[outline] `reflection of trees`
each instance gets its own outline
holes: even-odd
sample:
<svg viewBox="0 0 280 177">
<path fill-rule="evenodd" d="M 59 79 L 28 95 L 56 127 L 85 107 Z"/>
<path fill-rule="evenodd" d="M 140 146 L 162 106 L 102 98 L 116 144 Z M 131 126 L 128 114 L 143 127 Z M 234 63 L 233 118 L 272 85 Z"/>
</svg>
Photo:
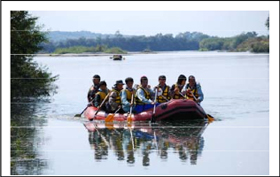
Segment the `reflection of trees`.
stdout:
<svg viewBox="0 0 280 177">
<path fill-rule="evenodd" d="M 111 128 L 110 130 L 106 128 L 98 128 L 99 132 L 107 139 L 105 141 L 98 135 L 97 131 L 90 132 L 90 144 L 94 147 L 95 153 L 99 155 L 97 159 L 106 159 L 102 155 L 107 157 L 108 153 L 108 148 L 112 149 L 117 157 L 118 160 L 125 160 L 129 164 L 134 164 L 136 160 L 135 153 L 138 152 L 142 155 L 142 166 L 150 166 L 150 161 L 149 154 L 157 151 L 157 155 L 163 160 L 168 160 L 168 152 L 173 149 L 178 155 L 180 160 L 185 161 L 189 159 L 191 164 L 194 165 L 197 163 L 197 158 L 201 155 L 204 145 L 204 140 L 202 136 L 201 136 L 207 126 L 207 122 L 201 121 L 195 121 L 193 122 L 187 122 L 180 125 L 185 125 L 179 127 L 168 125 L 170 124 L 165 125 L 163 124 L 156 127 L 146 126 L 135 127 L 131 129 L 122 127 L 123 128 Z M 108 141 L 110 145 L 109 146 L 104 142 Z"/>
<path fill-rule="evenodd" d="M 28 104 L 22 104 L 18 102 L 14 102 L 11 106 L 11 175 L 41 175 L 42 171 L 47 165 L 47 161 L 44 159 L 40 159 L 38 150 L 43 142 L 39 137 L 40 132 L 38 127 L 45 123 L 46 119 L 40 118 L 36 112 L 37 108 L 39 110 L 41 105 L 42 106 L 44 105 L 40 102 L 41 103 L 35 103 L 34 101 L 26 100 L 24 102 Z"/>
</svg>

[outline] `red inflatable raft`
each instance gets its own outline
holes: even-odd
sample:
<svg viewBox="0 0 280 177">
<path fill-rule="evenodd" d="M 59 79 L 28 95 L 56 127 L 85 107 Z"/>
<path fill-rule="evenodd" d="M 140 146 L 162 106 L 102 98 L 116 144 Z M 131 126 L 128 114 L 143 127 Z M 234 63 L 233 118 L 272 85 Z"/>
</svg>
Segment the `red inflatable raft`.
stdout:
<svg viewBox="0 0 280 177">
<path fill-rule="evenodd" d="M 204 119 L 207 117 L 205 112 L 201 106 L 200 106 L 195 102 L 191 100 L 181 99 L 173 99 L 168 102 L 164 103 L 161 104 L 156 107 L 155 114 L 154 116 L 156 121 L 168 119 L 168 120 L 187 119 Z M 85 110 L 84 115 L 88 120 L 105 120 L 109 113 L 103 112 L 105 111 L 100 111 L 95 115 L 97 108 L 92 106 L 90 106 Z M 133 114 L 132 116 L 132 120 L 135 121 L 144 121 L 151 120 L 153 111 L 153 108 L 150 109 L 137 114 Z M 121 114 L 117 112 L 114 116 L 114 121 L 126 121 L 128 116 L 128 113 Z"/>
</svg>

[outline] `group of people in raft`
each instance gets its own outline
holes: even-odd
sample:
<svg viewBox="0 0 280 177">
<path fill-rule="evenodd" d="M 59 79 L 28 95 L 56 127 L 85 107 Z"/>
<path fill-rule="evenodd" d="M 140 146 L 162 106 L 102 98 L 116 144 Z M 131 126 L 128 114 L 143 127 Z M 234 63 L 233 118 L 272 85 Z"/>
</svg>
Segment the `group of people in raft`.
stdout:
<svg viewBox="0 0 280 177">
<path fill-rule="evenodd" d="M 204 97 L 202 92 L 200 83 L 196 81 L 194 76 L 190 75 L 188 78 L 188 83 L 185 75 L 181 74 L 178 78 L 176 84 L 173 84 L 171 88 L 166 83 L 166 76 L 162 75 L 158 77 L 159 84 L 152 89 L 150 85 L 148 85 L 148 79 L 145 75 L 140 78 L 140 85 L 136 84 L 133 88 L 134 81 L 133 78 L 129 77 L 125 79 L 126 87 L 122 88 L 124 84 L 122 80 L 117 80 L 114 86 L 109 90 L 105 81 L 100 81 L 100 75 L 94 75 L 92 80 L 93 84 L 90 88 L 88 92 L 87 98 L 89 103 L 88 106 L 94 106 L 106 112 L 111 113 L 117 112 L 121 113 L 125 113 L 129 112 L 132 106 L 132 113 L 139 113 L 154 107 L 154 106 L 168 101 L 171 99 L 191 99 L 195 101 L 199 104 L 202 102 Z M 155 102 L 155 96 L 157 97 Z"/>
</svg>

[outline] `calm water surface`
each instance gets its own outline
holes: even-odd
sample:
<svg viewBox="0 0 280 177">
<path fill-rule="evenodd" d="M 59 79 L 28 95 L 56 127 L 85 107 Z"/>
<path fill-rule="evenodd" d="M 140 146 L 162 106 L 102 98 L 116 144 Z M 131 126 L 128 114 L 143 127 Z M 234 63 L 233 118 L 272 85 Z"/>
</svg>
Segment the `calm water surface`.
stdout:
<svg viewBox="0 0 280 177">
<path fill-rule="evenodd" d="M 12 110 L 11 137 L 12 142 L 11 151 L 11 174 L 76 175 L 217 175 L 269 175 L 269 167 L 269 55 L 241 53 L 207 52 L 164 52 L 156 54 L 142 54 L 127 55 L 123 61 L 111 61 L 108 56 L 82 57 L 36 57 L 35 60 L 42 65 L 47 65 L 49 69 L 54 75 L 59 74 L 59 80 L 55 83 L 58 87 L 57 94 L 53 95 L 49 101 L 43 101 L 13 102 L 11 106 Z M 135 83 L 139 83 L 140 77 L 146 75 L 149 79 L 149 84 L 155 87 L 159 75 L 166 74 L 168 86 L 174 84 L 181 73 L 187 76 L 192 74 L 200 81 L 205 97 L 202 107 L 217 120 L 210 124 L 203 122 L 160 122 L 155 126 L 150 126 L 148 122 L 130 127 L 124 124 L 116 123 L 113 127 L 107 126 L 102 122 L 98 122 L 99 131 L 88 131 L 84 125 L 90 123 L 84 118 L 74 118 L 74 115 L 79 113 L 85 108 L 87 91 L 92 83 L 91 79 L 94 74 L 99 74 L 102 80 L 106 81 L 108 86 L 112 87 L 116 80 L 122 79 L 124 81 L 126 77 L 133 77 Z"/>
</svg>

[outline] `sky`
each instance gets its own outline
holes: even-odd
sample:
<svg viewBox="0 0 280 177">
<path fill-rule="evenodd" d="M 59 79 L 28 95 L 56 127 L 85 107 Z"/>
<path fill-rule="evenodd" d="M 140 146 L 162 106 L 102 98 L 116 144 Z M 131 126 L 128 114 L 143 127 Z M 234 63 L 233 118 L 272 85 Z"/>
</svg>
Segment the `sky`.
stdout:
<svg viewBox="0 0 280 177">
<path fill-rule="evenodd" d="M 265 23 L 269 15 L 269 11 L 261 10 L 263 11 L 28 11 L 33 16 L 39 17 L 37 23 L 44 26 L 43 30 L 56 31 L 87 31 L 105 34 L 114 34 L 118 29 L 122 35 L 140 35 L 151 36 L 159 33 L 166 34 L 173 34 L 174 36 L 182 32 L 190 31 L 191 32 L 201 32 L 212 36 L 225 37 L 231 37 L 242 33 L 243 32 L 248 32 L 255 31 L 259 35 L 267 35 L 268 31 Z"/>
</svg>

